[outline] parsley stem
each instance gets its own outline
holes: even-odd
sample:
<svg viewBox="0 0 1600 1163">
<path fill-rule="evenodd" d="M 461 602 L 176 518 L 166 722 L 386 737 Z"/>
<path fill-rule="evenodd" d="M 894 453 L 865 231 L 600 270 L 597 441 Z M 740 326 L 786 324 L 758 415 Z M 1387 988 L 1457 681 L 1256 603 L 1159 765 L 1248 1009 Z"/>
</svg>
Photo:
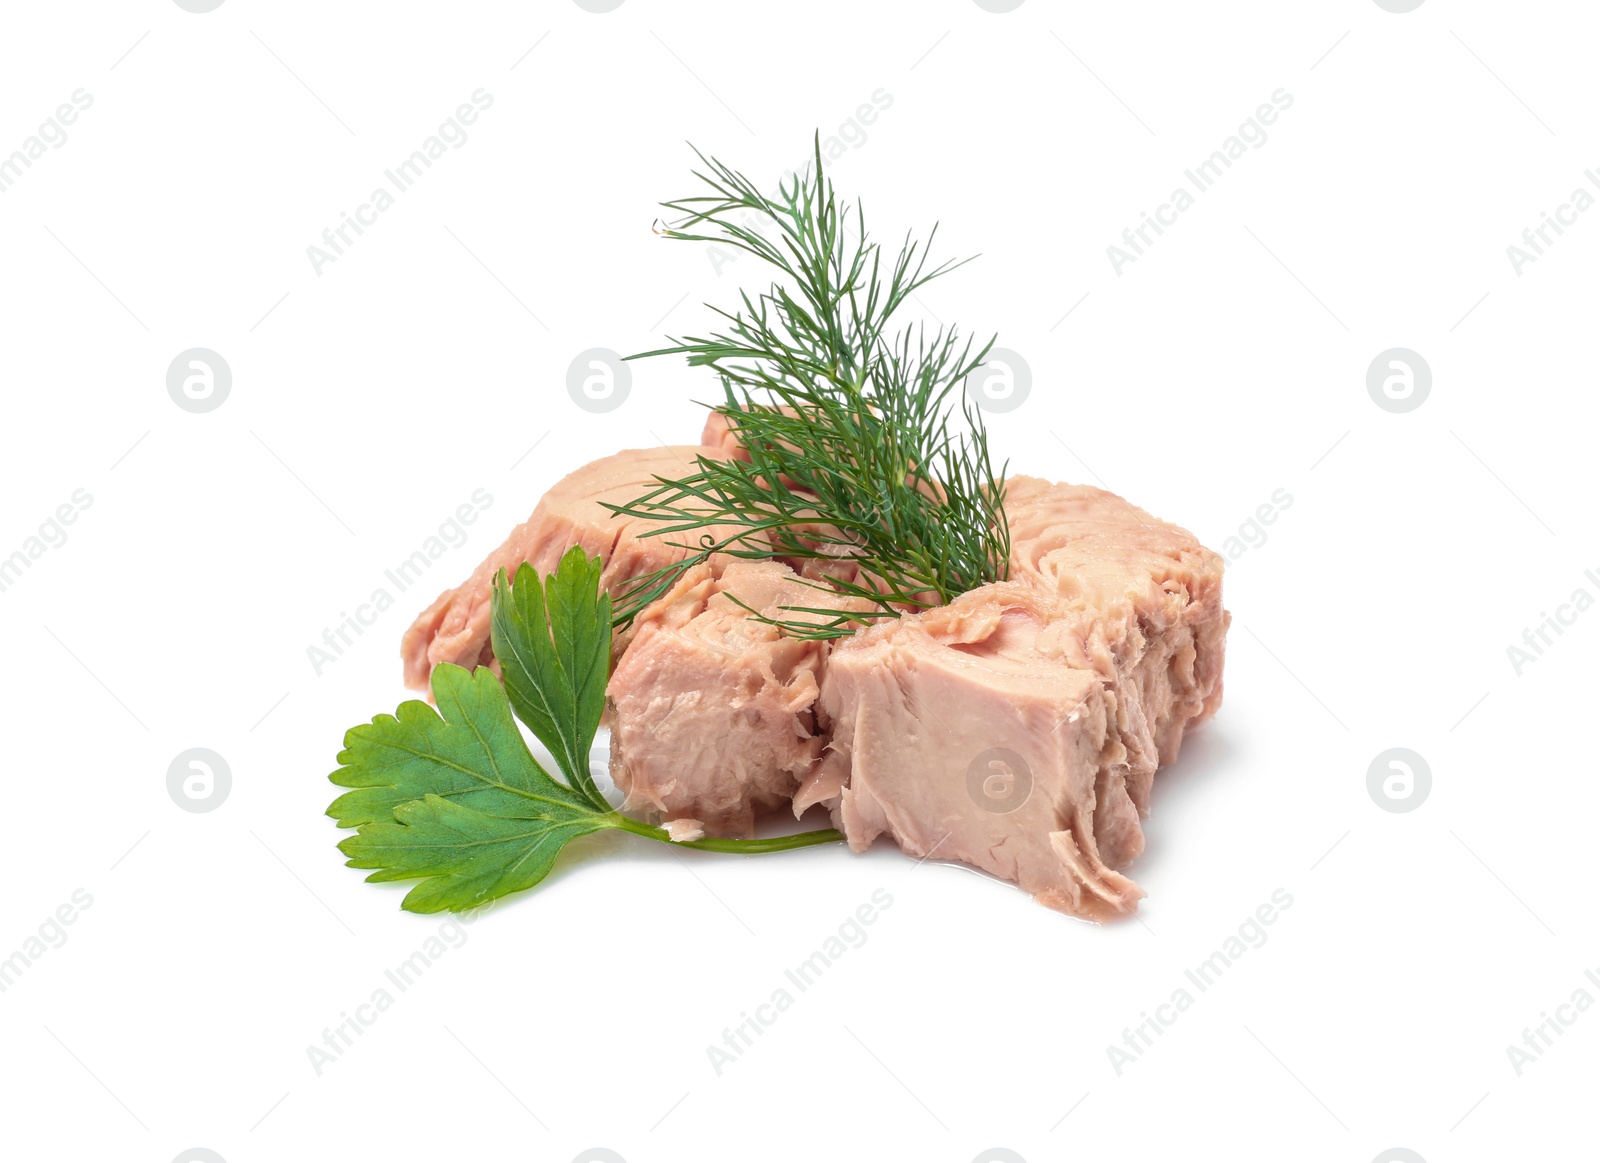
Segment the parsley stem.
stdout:
<svg viewBox="0 0 1600 1163">
<path fill-rule="evenodd" d="M 617 827 L 632 833 L 679 847 L 708 851 L 742 854 L 759 854 L 783 851 L 842 841 L 845 837 L 836 829 L 825 829 L 774 837 L 743 840 L 739 839 L 709 838 L 691 841 L 675 842 L 664 829 L 652 826 L 619 814 Z"/>
</svg>

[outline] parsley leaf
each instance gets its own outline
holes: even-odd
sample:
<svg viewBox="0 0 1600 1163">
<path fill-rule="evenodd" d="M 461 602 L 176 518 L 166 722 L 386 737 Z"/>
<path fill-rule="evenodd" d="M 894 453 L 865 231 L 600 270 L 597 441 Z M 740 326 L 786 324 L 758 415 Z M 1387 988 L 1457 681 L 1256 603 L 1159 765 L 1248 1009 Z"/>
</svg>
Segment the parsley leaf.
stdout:
<svg viewBox="0 0 1600 1163">
<path fill-rule="evenodd" d="M 335 784 L 356 789 L 337 798 L 327 811 L 345 828 L 391 821 L 397 808 L 431 793 L 476 810 L 513 815 L 524 808 L 546 806 L 594 810 L 581 795 L 555 782 L 529 751 L 517 729 L 500 682 L 485 668 L 473 673 L 447 663 L 433 671 L 433 692 L 439 711 L 416 699 L 401 704 L 394 716 L 383 715 L 347 733 L 339 769 L 329 777 Z"/>
<path fill-rule="evenodd" d="M 416 699 L 349 731 L 331 782 L 348 789 L 327 810 L 341 827 L 358 829 L 339 844 L 349 866 L 371 870 L 368 881 L 418 880 L 401 904 L 412 912 L 464 911 L 537 884 L 548 875 L 565 844 L 585 834 L 613 828 L 670 844 L 669 833 L 622 814 L 608 806 L 588 771 L 588 757 L 603 707 L 611 643 L 610 598 L 599 590 L 600 563 L 575 546 L 543 583 L 529 564 L 521 565 L 514 583 L 498 577 L 492 600 L 492 638 L 505 675 L 504 684 L 486 667 L 473 672 L 445 663 L 432 672 L 432 690 L 438 710 Z M 712 851 L 762 853 L 837 841 L 840 833 L 829 829 L 760 840 L 705 839 L 680 845 Z M 566 782 L 553 777 L 531 753 L 513 718 L 513 710 L 554 755 Z"/>
<path fill-rule="evenodd" d="M 561 849 L 574 838 L 615 825 L 590 810 L 557 810 L 541 815 L 514 816 L 490 815 L 431 794 L 395 809 L 396 823 L 372 823 L 339 845 L 352 867 L 377 869 L 367 880 L 384 881 L 424 878 L 404 897 L 403 908 L 422 913 L 470 910 L 501 896 L 534 886 L 550 872 Z"/>
<path fill-rule="evenodd" d="M 547 748 L 576 788 L 600 811 L 610 810 L 590 776 L 588 758 L 604 705 L 611 638 L 611 598 L 599 590 L 600 560 L 586 558 L 581 548 L 572 548 L 543 587 L 530 564 L 521 564 L 514 585 L 508 584 L 503 570 L 495 580 L 490 633 L 495 655 L 502 665 L 505 688 L 517 715 Z"/>
</svg>

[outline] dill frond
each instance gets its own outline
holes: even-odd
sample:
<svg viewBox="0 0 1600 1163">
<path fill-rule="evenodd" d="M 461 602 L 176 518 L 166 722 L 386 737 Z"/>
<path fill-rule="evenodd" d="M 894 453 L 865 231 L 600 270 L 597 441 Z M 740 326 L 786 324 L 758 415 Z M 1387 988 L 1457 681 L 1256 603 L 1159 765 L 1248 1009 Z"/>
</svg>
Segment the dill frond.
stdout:
<svg viewBox="0 0 1600 1163">
<path fill-rule="evenodd" d="M 962 592 L 1005 576 L 1011 547 L 1003 508 L 1005 467 L 993 471 L 982 416 L 960 389 L 965 377 L 984 362 L 993 340 L 977 350 L 953 328 L 918 325 L 890 332 L 891 317 L 918 288 L 970 260 L 929 265 L 929 246 L 907 236 L 893 257 L 867 235 L 862 208 L 843 206 L 822 169 L 819 137 L 814 143 L 815 167 L 780 185 L 777 199 L 766 197 L 748 178 L 698 151 L 704 194 L 662 204 L 673 216 L 667 238 L 731 245 L 776 268 L 780 279 L 759 295 L 742 292 L 737 310 L 714 309 L 721 329 L 628 358 L 679 355 L 718 374 L 725 396 L 718 409 L 736 430 L 750 460 L 698 459 L 693 471 L 681 479 L 658 478 L 655 487 L 615 513 L 661 522 L 656 536 L 693 535 L 688 559 L 637 580 L 618 600 L 615 623 L 624 626 L 691 568 L 714 553 L 828 563 L 847 577 L 826 575 L 811 584 L 870 603 L 869 613 L 786 607 L 809 618 L 762 619 L 799 638 L 831 638 L 851 634 L 862 624 L 947 602 Z"/>
</svg>

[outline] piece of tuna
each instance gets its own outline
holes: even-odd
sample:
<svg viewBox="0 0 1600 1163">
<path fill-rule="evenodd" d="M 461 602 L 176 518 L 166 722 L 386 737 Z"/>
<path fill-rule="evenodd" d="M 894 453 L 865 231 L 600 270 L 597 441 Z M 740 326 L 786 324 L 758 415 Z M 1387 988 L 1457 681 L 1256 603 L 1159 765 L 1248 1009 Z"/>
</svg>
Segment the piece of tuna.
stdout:
<svg viewBox="0 0 1600 1163">
<path fill-rule="evenodd" d="M 1220 700 L 1226 614 L 1221 605 L 1221 560 L 1186 533 L 1101 490 L 1024 478 L 1010 480 L 1006 505 L 1013 543 L 1011 579 L 973 590 L 944 607 L 880 624 L 839 645 L 829 658 L 818 704 L 819 719 L 834 732 L 829 752 L 796 794 L 795 810 L 824 802 L 858 852 L 884 833 L 913 855 L 961 861 L 1018 883 L 1047 906 L 1098 919 L 1131 911 L 1143 892 L 1119 872 L 1144 848 L 1140 818 L 1148 813 L 1151 778 L 1158 764 L 1176 759 L 1184 728 L 1214 712 Z"/>
<path fill-rule="evenodd" d="M 1097 918 L 1131 910 L 1143 892 L 1111 866 L 1132 858 L 1142 843 L 1137 814 L 1118 775 L 1123 749 L 1111 722 L 1116 701 L 1098 675 L 1051 659 L 1061 627 L 1053 598 L 1027 583 L 1001 582 L 966 593 L 946 607 L 875 626 L 833 651 L 823 685 L 821 707 L 833 727 L 832 751 L 849 762 L 848 784 L 842 788 L 835 814 L 853 849 L 860 852 L 885 833 L 910 855 L 960 861 L 1014 882 L 1054 909 Z M 1101 853 L 1101 837 L 1113 851 Z"/>
<path fill-rule="evenodd" d="M 743 453 L 743 446 L 727 417 L 722 411 L 712 410 L 708 413 L 700 439 L 701 445 L 718 448 L 732 456 L 748 459 L 748 455 Z"/>
<path fill-rule="evenodd" d="M 739 414 L 713 408 L 708 414 L 701 436 L 701 445 L 719 448 L 730 456 L 749 461 L 749 455 L 737 430 L 737 420 L 730 421 L 730 416 Z M 780 406 L 776 409 L 792 417 L 798 415 L 797 409 L 786 406 Z"/>
<path fill-rule="evenodd" d="M 553 571 L 564 553 L 575 544 L 603 560 L 602 586 L 615 597 L 631 580 L 688 557 L 690 552 L 673 543 L 689 541 L 688 535 L 650 535 L 661 527 L 661 522 L 617 517 L 601 503 L 627 504 L 651 489 L 657 477 L 680 478 L 692 473 L 697 455 L 724 460 L 730 455 L 726 450 L 702 445 L 624 451 L 583 466 L 556 483 L 539 502 L 529 520 L 518 527 L 478 567 L 464 583 L 444 593 L 416 619 L 403 638 L 404 680 L 409 687 L 426 691 L 432 668 L 445 661 L 470 668 L 491 663 L 490 618 L 493 579 L 502 568 L 512 575 L 523 562 L 529 562 L 543 575 Z M 714 527 L 708 531 L 719 537 L 723 531 Z"/>
<path fill-rule="evenodd" d="M 1225 635 L 1231 618 L 1222 606 L 1223 561 L 1186 530 L 1156 518 L 1114 494 L 1094 487 L 1051 483 L 1030 476 L 1009 479 L 1005 506 L 1012 539 L 1012 578 L 1033 581 L 1061 599 L 1067 610 L 1078 611 L 1079 632 L 1063 643 L 1065 661 L 1101 674 L 1118 696 L 1117 727 L 1129 752 L 1128 788 L 1141 814 L 1148 814 L 1150 787 L 1156 767 L 1176 761 L 1185 728 L 1213 715 L 1222 700 Z"/>
<path fill-rule="evenodd" d="M 757 816 L 788 805 L 801 779 L 815 766 L 827 737 L 818 730 L 813 708 L 829 643 L 793 638 L 750 616 L 748 608 L 765 616 L 802 621 L 811 617 L 782 607 L 859 610 L 866 605 L 807 585 L 788 567 L 776 561 L 734 561 L 693 567 L 667 594 L 636 618 L 634 636 L 614 670 L 608 688 L 612 780 L 628 796 L 625 806 L 671 821 L 694 822 L 712 836 L 750 836 Z"/>
</svg>

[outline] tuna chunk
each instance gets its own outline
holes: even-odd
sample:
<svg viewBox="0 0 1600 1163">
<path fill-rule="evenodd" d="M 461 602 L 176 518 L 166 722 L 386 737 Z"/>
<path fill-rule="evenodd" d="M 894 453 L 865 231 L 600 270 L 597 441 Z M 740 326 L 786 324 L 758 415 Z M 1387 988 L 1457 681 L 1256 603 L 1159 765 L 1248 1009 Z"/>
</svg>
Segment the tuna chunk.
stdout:
<svg viewBox="0 0 1600 1163">
<path fill-rule="evenodd" d="M 728 412 L 714 409 L 709 412 L 701 436 L 701 444 L 720 449 L 731 457 L 747 461 L 750 457 L 737 430 L 737 421 L 730 422 Z M 781 405 L 778 410 L 790 416 L 799 415 L 795 409 Z"/>
<path fill-rule="evenodd" d="M 714 447 L 741 459 L 748 459 L 748 455 L 742 456 L 743 446 L 724 413 L 713 409 L 708 414 L 700 439 L 703 446 Z"/>
<path fill-rule="evenodd" d="M 1156 767 L 1176 761 L 1185 728 L 1213 715 L 1221 701 L 1225 635 L 1231 618 L 1222 607 L 1223 562 L 1185 530 L 1156 518 L 1114 494 L 1087 486 L 1049 483 L 1034 477 L 1010 478 L 1005 506 L 1012 537 L 1012 579 L 1030 580 L 1059 597 L 1075 613 L 1080 632 L 1063 643 L 1065 661 L 1097 672 L 1118 694 L 1117 727 L 1129 752 L 1128 788 L 1141 814 L 1148 814 L 1150 786 Z"/>
<path fill-rule="evenodd" d="M 864 605 L 806 585 L 789 567 L 774 561 L 738 561 L 695 567 L 636 620 L 634 636 L 613 673 L 608 686 L 612 779 L 627 796 L 626 807 L 697 827 L 716 836 L 751 836 L 756 816 L 788 805 L 801 779 L 816 765 L 826 739 L 818 730 L 813 709 L 829 644 L 780 635 L 774 628 L 750 617 L 740 603 L 769 617 L 804 618 L 784 606 L 860 610 Z"/>
<path fill-rule="evenodd" d="M 848 785 L 842 789 L 836 815 L 853 849 L 859 852 L 884 833 L 910 855 L 964 862 L 1018 884 L 1043 903 L 1069 913 L 1096 917 L 1129 911 L 1143 892 L 1110 866 L 1131 859 L 1143 846 L 1137 815 L 1120 781 L 1121 744 L 1113 728 L 1115 698 L 1095 674 L 1049 659 L 1061 627 L 1053 599 L 1034 586 L 1007 581 L 973 590 L 941 609 L 879 625 L 834 650 L 824 683 L 822 706 L 833 726 L 833 750 L 849 762 Z M 1102 833 L 1113 852 L 1100 852 Z"/>
<path fill-rule="evenodd" d="M 657 477 L 680 478 L 692 471 L 697 454 L 724 460 L 730 455 L 725 449 L 699 446 L 624 451 L 589 464 L 567 475 L 545 494 L 530 517 L 459 586 L 442 594 L 410 627 L 402 641 L 405 684 L 426 691 L 433 667 L 446 661 L 469 668 L 493 662 L 489 628 L 493 579 L 503 567 L 511 575 L 522 562 L 530 562 L 542 575 L 554 570 L 565 551 L 577 544 L 604 563 L 601 584 L 614 597 L 634 579 L 690 555 L 671 543 L 686 541 L 687 536 L 649 536 L 661 523 L 618 517 L 600 503 L 627 504 L 649 490 Z"/>
<path fill-rule="evenodd" d="M 1011 580 L 975 589 L 946 606 L 878 625 L 837 646 L 828 661 L 817 710 L 834 731 L 829 753 L 797 793 L 795 809 L 826 802 L 857 852 L 885 834 L 910 854 L 964 862 L 1017 883 L 1049 907 L 1098 919 L 1133 910 L 1143 891 L 1120 873 L 1144 848 L 1140 818 L 1148 813 L 1150 784 L 1156 765 L 1176 758 L 1184 727 L 1211 714 L 1221 700 L 1223 638 L 1229 619 L 1220 602 L 1222 561 L 1186 533 L 1101 490 L 1016 478 L 1009 483 L 1007 505 L 1014 550 Z"/>
</svg>

